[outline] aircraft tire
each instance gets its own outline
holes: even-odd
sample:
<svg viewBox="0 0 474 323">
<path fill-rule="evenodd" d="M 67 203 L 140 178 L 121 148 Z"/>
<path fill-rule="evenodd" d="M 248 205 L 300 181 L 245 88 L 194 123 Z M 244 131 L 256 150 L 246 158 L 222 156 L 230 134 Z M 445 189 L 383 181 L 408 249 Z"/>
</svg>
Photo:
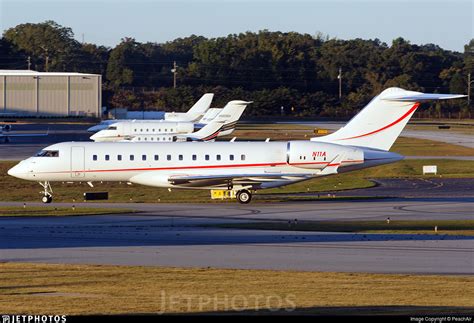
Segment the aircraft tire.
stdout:
<svg viewBox="0 0 474 323">
<path fill-rule="evenodd" d="M 247 190 L 242 190 L 237 193 L 237 198 L 238 202 L 242 204 L 246 204 L 250 203 L 250 202 L 252 198 L 252 194 Z"/>
</svg>

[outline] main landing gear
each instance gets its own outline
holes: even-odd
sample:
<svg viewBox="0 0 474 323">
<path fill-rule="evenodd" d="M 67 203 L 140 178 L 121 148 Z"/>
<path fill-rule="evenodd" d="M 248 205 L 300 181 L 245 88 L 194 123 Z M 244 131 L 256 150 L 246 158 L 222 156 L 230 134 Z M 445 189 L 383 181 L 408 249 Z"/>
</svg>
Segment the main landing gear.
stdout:
<svg viewBox="0 0 474 323">
<path fill-rule="evenodd" d="M 53 193 L 50 183 L 47 181 L 43 182 L 39 182 L 39 183 L 43 188 L 44 191 L 43 191 L 39 193 L 43 193 L 42 202 L 45 203 L 51 203 L 53 199 L 52 196 L 52 191 Z"/>
<path fill-rule="evenodd" d="M 237 196 L 236 196 L 239 203 L 244 204 L 249 204 L 252 198 L 252 194 L 247 190 L 241 190 L 237 192 Z"/>
</svg>

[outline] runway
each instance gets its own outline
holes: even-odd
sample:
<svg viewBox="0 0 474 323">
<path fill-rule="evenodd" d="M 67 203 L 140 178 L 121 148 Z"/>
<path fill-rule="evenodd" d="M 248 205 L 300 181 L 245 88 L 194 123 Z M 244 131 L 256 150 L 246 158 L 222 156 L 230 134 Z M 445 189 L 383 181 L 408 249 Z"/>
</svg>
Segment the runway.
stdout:
<svg viewBox="0 0 474 323">
<path fill-rule="evenodd" d="M 231 268 L 320 271 L 390 273 L 447 274 L 474 274 L 474 237 L 466 237 L 426 235 L 366 234 L 222 229 L 209 226 L 218 223 L 243 222 L 263 220 L 376 220 L 385 221 L 388 215 L 394 221 L 401 219 L 472 219 L 472 199 L 418 199 L 389 199 L 359 202 L 266 203 L 245 206 L 234 204 L 105 204 L 86 203 L 90 207 L 127 207 L 142 211 L 138 214 L 50 218 L 0 218 L 0 261 L 29 262 L 107 264 L 159 266 Z M 0 205 L 14 205 L 14 203 L 3 203 Z"/>
</svg>

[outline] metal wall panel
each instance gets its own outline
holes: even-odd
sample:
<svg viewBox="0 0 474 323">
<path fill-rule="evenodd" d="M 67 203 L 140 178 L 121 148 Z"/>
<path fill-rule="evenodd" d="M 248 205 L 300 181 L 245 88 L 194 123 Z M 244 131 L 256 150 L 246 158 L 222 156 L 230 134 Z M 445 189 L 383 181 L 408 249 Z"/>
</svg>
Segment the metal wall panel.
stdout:
<svg viewBox="0 0 474 323">
<path fill-rule="evenodd" d="M 98 101 L 100 97 L 99 91 L 101 90 L 98 85 L 101 81 L 98 81 L 99 76 L 89 76 L 85 77 L 81 76 L 70 76 L 70 115 L 87 116 L 97 116 L 97 111 Z"/>
<path fill-rule="evenodd" d="M 68 76 L 41 76 L 39 79 L 39 115 L 46 116 L 50 115 L 53 116 L 68 116 L 68 103 L 67 86 Z"/>
<path fill-rule="evenodd" d="M 0 74 L 0 113 L 4 113 L 5 111 L 5 98 L 4 94 L 5 90 L 4 84 L 5 76 L 1 76 Z"/>
<path fill-rule="evenodd" d="M 7 108 L 5 112 L 10 113 L 14 113 L 32 115 L 36 115 L 37 109 L 36 84 L 36 78 L 31 76 L 6 76 L 6 104 Z"/>
<path fill-rule="evenodd" d="M 41 75 L 36 76 L 28 75 L 0 75 L 0 112 L 20 114 L 20 115 L 43 116 L 92 116 L 99 117 L 101 109 L 101 75 Z"/>
</svg>

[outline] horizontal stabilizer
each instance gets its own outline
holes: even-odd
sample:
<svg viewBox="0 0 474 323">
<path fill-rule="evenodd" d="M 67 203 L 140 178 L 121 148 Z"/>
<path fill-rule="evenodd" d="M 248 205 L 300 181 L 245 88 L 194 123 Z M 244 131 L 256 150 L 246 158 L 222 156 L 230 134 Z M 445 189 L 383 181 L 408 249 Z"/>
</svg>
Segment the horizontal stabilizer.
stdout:
<svg viewBox="0 0 474 323">
<path fill-rule="evenodd" d="M 401 94 L 397 94 L 389 95 L 382 97 L 382 100 L 393 101 L 419 102 L 429 101 L 436 100 L 444 100 L 462 98 L 467 97 L 466 95 L 448 94 L 421 93 L 417 92 L 412 92 L 407 95 Z"/>
</svg>

